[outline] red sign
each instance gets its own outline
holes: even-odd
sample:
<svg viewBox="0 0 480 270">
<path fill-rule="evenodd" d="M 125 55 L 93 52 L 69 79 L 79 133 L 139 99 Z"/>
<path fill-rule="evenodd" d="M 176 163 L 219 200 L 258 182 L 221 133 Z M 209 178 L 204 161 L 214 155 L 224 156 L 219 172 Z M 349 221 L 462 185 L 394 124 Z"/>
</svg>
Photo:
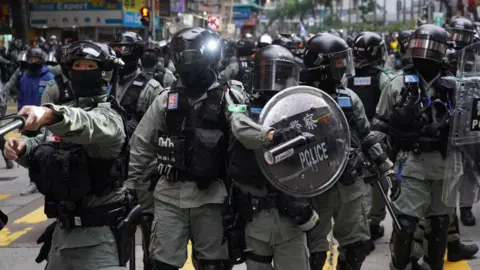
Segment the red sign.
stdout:
<svg viewBox="0 0 480 270">
<path fill-rule="evenodd" d="M 220 16 L 215 16 L 209 15 L 208 18 L 208 27 L 213 30 L 220 30 L 220 23 L 221 21 Z"/>
</svg>

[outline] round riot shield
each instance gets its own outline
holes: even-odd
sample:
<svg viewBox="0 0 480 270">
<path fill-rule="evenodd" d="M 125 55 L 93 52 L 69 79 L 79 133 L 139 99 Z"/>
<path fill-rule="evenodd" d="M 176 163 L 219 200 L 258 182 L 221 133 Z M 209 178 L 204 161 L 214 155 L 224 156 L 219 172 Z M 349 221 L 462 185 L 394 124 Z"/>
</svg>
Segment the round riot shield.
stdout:
<svg viewBox="0 0 480 270">
<path fill-rule="evenodd" d="M 328 94 L 315 88 L 306 86 L 294 86 L 280 92 L 270 99 L 261 112 L 258 122 L 264 129 L 272 128 L 276 130 L 290 127 L 295 128 L 302 132 L 302 135 L 277 145 L 268 144 L 261 148 L 256 150 L 256 157 L 262 171 L 270 183 L 279 190 L 294 197 L 312 197 L 323 193 L 336 183 L 343 172 L 349 157 L 350 141 L 350 130 L 345 116 L 335 100 Z"/>
</svg>

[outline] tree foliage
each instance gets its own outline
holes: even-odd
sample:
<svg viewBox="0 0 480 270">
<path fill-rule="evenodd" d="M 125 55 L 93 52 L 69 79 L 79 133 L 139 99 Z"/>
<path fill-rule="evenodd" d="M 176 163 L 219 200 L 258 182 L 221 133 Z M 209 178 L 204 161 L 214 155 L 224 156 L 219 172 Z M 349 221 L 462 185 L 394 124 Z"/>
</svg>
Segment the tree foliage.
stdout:
<svg viewBox="0 0 480 270">
<path fill-rule="evenodd" d="M 317 14 L 315 12 L 317 6 L 322 5 L 328 8 L 332 8 L 332 0 L 288 0 L 282 7 L 278 8 L 273 11 L 266 13 L 269 18 L 269 25 L 278 20 L 282 20 L 295 18 L 298 15 L 300 19 L 303 23 L 303 18 L 307 15 L 311 15 L 315 19 Z"/>
</svg>

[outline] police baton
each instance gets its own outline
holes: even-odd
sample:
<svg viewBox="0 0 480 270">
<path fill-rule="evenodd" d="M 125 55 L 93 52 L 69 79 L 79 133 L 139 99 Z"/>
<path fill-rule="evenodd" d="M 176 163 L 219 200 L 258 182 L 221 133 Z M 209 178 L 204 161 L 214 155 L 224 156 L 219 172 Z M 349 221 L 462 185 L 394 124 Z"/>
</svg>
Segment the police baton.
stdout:
<svg viewBox="0 0 480 270">
<path fill-rule="evenodd" d="M 392 218 L 395 228 L 396 229 L 399 231 L 403 230 L 402 229 L 402 227 L 395 214 L 391 203 L 385 191 L 384 190 L 382 185 L 380 181 L 378 180 L 374 182 L 376 182 L 376 185 L 381 194 L 386 206 L 389 213 Z M 389 184 L 389 187 L 391 187 L 391 179 L 387 175 L 386 180 Z"/>
<path fill-rule="evenodd" d="M 293 155 L 294 153 L 294 149 L 305 145 L 315 140 L 314 135 L 309 133 L 301 133 L 303 134 L 280 144 L 264 152 L 264 158 L 267 164 L 273 165 Z"/>
<path fill-rule="evenodd" d="M 11 131 L 14 131 L 12 130 L 23 128 L 25 124 L 26 118 L 22 116 L 15 116 L 10 122 L 2 126 L 0 126 L 0 136 L 4 136 L 5 135 Z"/>
</svg>

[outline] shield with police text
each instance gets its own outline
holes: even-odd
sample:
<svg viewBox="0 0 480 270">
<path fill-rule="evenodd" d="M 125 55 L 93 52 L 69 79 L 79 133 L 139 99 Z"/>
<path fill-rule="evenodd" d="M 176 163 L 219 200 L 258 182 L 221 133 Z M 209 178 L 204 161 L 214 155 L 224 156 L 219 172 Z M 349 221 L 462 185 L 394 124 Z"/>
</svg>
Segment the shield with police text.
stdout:
<svg viewBox="0 0 480 270">
<path fill-rule="evenodd" d="M 347 120 L 342 110 L 334 99 L 325 92 L 309 86 L 294 86 L 281 91 L 270 99 L 260 113 L 258 122 L 264 130 L 294 128 L 301 132 L 301 135 L 276 145 L 268 144 L 256 150 L 256 157 L 262 171 L 271 184 L 279 190 L 294 197 L 312 197 L 323 193 L 336 183 L 343 172 L 349 157 L 350 141 L 350 132 Z"/>
<path fill-rule="evenodd" d="M 457 77 L 457 81 L 455 89 L 455 102 L 451 109 L 450 126 L 447 149 L 445 160 L 445 168 L 443 188 L 443 200 L 446 205 L 454 207 L 458 203 L 462 206 L 470 206 L 479 200 L 480 188 L 480 43 L 476 43 L 465 48 L 458 53 Z"/>
</svg>

